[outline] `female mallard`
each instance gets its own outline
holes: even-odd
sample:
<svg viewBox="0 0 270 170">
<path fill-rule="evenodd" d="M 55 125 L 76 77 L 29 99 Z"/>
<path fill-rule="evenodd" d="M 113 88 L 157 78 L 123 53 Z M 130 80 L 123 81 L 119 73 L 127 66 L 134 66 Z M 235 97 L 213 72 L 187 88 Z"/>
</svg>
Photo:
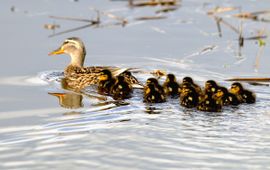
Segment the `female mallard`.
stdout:
<svg viewBox="0 0 270 170">
<path fill-rule="evenodd" d="M 76 37 L 71 37 L 73 38 L 67 38 L 63 43 L 60 48 L 48 54 L 51 55 L 67 54 L 71 57 L 71 61 L 70 63 L 65 69 L 64 74 L 65 78 L 63 80 L 65 84 L 67 87 L 80 90 L 81 89 L 92 84 L 97 84 L 98 82 L 98 78 L 97 78 L 102 70 L 106 69 L 110 70 L 113 74 L 114 76 L 124 72 L 128 69 L 120 69 L 116 67 L 102 66 L 83 67 L 84 63 L 86 52 L 84 44 L 80 39 Z M 131 74 L 126 80 L 132 84 L 139 84 L 138 80 L 133 76 Z"/>
<path fill-rule="evenodd" d="M 254 93 L 248 90 L 244 89 L 244 87 L 238 82 L 236 82 L 231 85 L 230 92 L 236 95 L 241 103 L 244 103 L 251 104 L 256 102 L 256 97 Z"/>
<path fill-rule="evenodd" d="M 166 94 L 166 95 L 171 96 L 174 98 L 177 97 L 179 97 L 180 87 L 176 80 L 176 78 L 174 74 L 168 74 L 166 79 L 163 85 L 164 90 Z"/>
</svg>

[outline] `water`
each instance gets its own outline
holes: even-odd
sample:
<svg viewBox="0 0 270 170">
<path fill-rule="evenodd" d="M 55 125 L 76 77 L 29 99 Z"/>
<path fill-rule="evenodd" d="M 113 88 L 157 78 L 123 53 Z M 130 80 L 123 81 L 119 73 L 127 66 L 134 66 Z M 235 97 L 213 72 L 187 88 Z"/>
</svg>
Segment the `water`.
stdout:
<svg viewBox="0 0 270 170">
<path fill-rule="evenodd" d="M 201 86 L 207 79 L 214 79 L 226 86 L 231 85 L 223 79 L 239 76 L 254 76 L 263 77 L 269 75 L 269 38 L 266 42 L 258 71 L 254 71 L 255 58 L 259 47 L 256 41 L 246 41 L 242 51 L 242 56 L 238 57 L 238 36 L 223 24 L 222 29 L 223 37 L 218 37 L 215 21 L 205 14 L 207 10 L 217 6 L 241 6 L 243 11 L 252 11 L 266 10 L 269 5 L 269 1 L 234 1 L 230 0 L 222 1 L 183 1 L 181 7 L 176 11 L 164 14 L 168 19 L 148 21 L 138 21 L 134 19 L 146 15 L 153 15 L 160 7 L 129 9 L 124 1 L 115 2 L 104 0 L 81 1 L 77 2 L 60 0 L 56 2 L 50 0 L 34 1 L 2 1 L 0 20 L 2 24 L 1 31 L 1 44 L 0 101 L 0 169 L 155 169 L 269 169 L 270 138 L 269 87 L 244 85 L 256 92 L 258 101 L 255 105 L 242 105 L 237 108 L 225 108 L 222 113 L 206 113 L 182 108 L 176 99 L 163 104 L 149 105 L 142 103 L 141 93 L 138 89 L 131 99 L 118 103 L 109 98 L 105 101 L 90 87 L 86 91 L 91 97 L 66 91 L 60 88 L 58 81 L 61 76 L 61 72 L 69 61 L 67 55 L 51 57 L 46 55 L 59 46 L 66 37 L 79 36 L 84 40 L 88 53 L 85 65 L 111 65 L 125 67 L 137 67 L 148 72 L 159 69 L 175 73 L 179 79 L 187 75 L 192 76 Z M 84 23 L 50 19 L 48 15 L 88 18 L 95 18 L 95 13 L 88 8 L 93 7 L 127 18 L 130 23 L 125 27 L 86 28 L 78 31 L 48 38 L 54 31 L 43 29 L 44 24 L 54 23 L 61 25 L 57 32 L 84 25 Z M 269 36 L 269 23 L 265 22 L 243 21 L 243 36 L 248 37 L 253 36 L 257 30 L 264 28 Z M 226 16 L 238 11 L 222 14 L 229 23 L 239 27 L 240 21 Z M 144 81 L 151 74 L 137 74 L 139 80 Z M 116 21 L 102 16 L 105 25 Z M 54 95 L 58 93 L 67 93 L 60 99 Z"/>
</svg>

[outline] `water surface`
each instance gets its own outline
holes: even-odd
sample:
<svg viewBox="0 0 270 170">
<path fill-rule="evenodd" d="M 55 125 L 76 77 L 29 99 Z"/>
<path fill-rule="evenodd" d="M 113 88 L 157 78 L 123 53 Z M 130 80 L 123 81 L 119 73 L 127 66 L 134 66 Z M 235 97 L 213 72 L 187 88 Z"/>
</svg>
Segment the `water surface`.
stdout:
<svg viewBox="0 0 270 170">
<path fill-rule="evenodd" d="M 257 1 L 213 1 L 209 0 L 199 1 L 183 1 L 177 11 L 165 13 L 166 19 L 149 21 L 136 21 L 137 17 L 154 15 L 162 7 L 129 8 L 126 1 L 93 0 L 89 1 L 53 1 L 49 0 L 33 1 L 3 0 L 0 9 L 2 13 L 0 20 L 2 24 L 1 33 L 1 46 L 0 99 L 0 153 L 1 169 L 87 169 L 91 168 L 104 169 L 210 169 L 269 169 L 270 139 L 269 86 L 244 85 L 257 93 L 258 102 L 253 105 L 242 105 L 237 108 L 227 108 L 221 113 L 206 113 L 182 108 L 176 100 L 170 100 L 164 104 L 148 105 L 143 103 L 141 91 L 135 90 L 134 97 L 119 104 L 109 98 L 105 101 L 63 90 L 57 80 L 61 77 L 61 73 L 69 61 L 68 56 L 46 56 L 51 51 L 58 47 L 65 38 L 73 36 L 82 37 L 88 51 L 86 65 L 111 65 L 125 67 L 137 67 L 145 71 L 159 69 L 175 73 L 179 80 L 185 76 L 192 76 L 201 86 L 207 79 L 215 79 L 228 88 L 230 84 L 223 79 L 239 76 L 251 76 L 264 77 L 269 75 L 269 39 L 265 39 L 266 45 L 263 50 L 258 71 L 254 71 L 254 65 L 259 46 L 257 41 L 246 41 L 239 57 L 238 44 L 238 35 L 227 27 L 222 25 L 222 37 L 219 38 L 215 21 L 205 13 L 216 6 L 241 6 L 243 11 L 252 11 L 268 10 L 269 2 L 265 0 Z M 86 18 L 95 19 L 95 14 L 89 7 L 94 7 L 127 18 L 129 22 L 125 27 L 118 26 L 99 28 L 89 28 L 49 38 L 53 31 L 44 29 L 44 24 L 60 24 L 56 32 L 81 26 L 87 23 L 50 19 L 49 15 Z M 269 36 L 269 23 L 246 20 L 242 22 L 244 38 L 254 36 L 258 30 L 264 29 Z M 227 16 L 240 11 L 234 11 L 220 15 L 227 21 L 237 27 L 242 21 Z M 137 74 L 139 80 L 144 81 L 151 74 Z M 115 23 L 113 19 L 102 17 L 104 24 Z M 66 93 L 60 100 L 54 93 Z M 97 95 L 93 89 L 87 89 L 89 94 Z"/>
</svg>

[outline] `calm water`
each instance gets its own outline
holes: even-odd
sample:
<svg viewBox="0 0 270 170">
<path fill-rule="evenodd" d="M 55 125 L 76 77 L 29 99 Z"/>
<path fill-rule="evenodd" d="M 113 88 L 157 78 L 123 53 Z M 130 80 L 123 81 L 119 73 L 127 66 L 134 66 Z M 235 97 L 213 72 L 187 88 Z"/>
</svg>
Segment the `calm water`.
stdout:
<svg viewBox="0 0 270 170">
<path fill-rule="evenodd" d="M 142 102 L 140 91 L 135 91 L 134 97 L 119 104 L 108 97 L 106 101 L 65 91 L 59 85 L 61 72 L 69 61 L 68 56 L 46 56 L 50 51 L 58 47 L 66 37 L 80 36 L 86 44 L 88 53 L 86 65 L 112 65 L 124 67 L 137 67 L 147 72 L 158 69 L 176 73 L 178 79 L 188 75 L 193 77 L 201 85 L 208 79 L 215 79 L 227 87 L 231 84 L 223 80 L 236 76 L 251 76 L 266 77 L 270 75 L 269 62 L 269 39 L 267 39 L 257 72 L 253 69 L 259 46 L 256 41 L 246 41 L 241 51 L 242 55 L 238 56 L 238 35 L 222 24 L 222 37 L 219 38 L 215 21 L 205 13 L 216 6 L 241 6 L 243 11 L 269 10 L 269 0 L 236 1 L 192 0 L 182 2 L 178 10 L 162 14 L 168 17 L 162 20 L 136 21 L 138 17 L 154 15 L 162 7 L 150 7 L 129 9 L 125 1 L 92 0 L 64 1 L 41 0 L 37 1 L 2 0 L 0 7 L 1 34 L 0 91 L 0 169 L 87 169 L 91 168 L 104 169 L 249 169 L 270 169 L 270 111 L 270 92 L 268 86 L 258 86 L 244 85 L 257 93 L 258 102 L 253 105 L 242 105 L 238 108 L 227 108 L 221 113 L 207 113 L 183 109 L 176 100 L 170 100 L 166 103 L 157 105 L 147 105 Z M 89 28 L 49 38 L 53 31 L 44 29 L 44 24 L 59 24 L 60 28 L 55 32 L 82 26 L 88 23 L 51 19 L 49 15 L 95 19 L 95 14 L 89 7 L 94 7 L 127 18 L 129 23 L 126 27 L 116 26 L 97 28 Z M 244 20 L 243 25 L 243 37 L 255 36 L 258 30 L 264 29 L 269 36 L 269 23 Z M 238 10 L 220 14 L 228 22 L 238 28 L 241 21 L 228 16 L 238 12 Z M 117 22 L 104 16 L 100 20 L 106 25 Z M 139 80 L 145 81 L 151 74 L 137 74 Z M 102 97 L 89 87 L 86 92 L 92 96 Z M 54 95 L 58 93 L 66 93 L 59 98 Z M 264 14 L 265 19 L 270 17 Z"/>
</svg>

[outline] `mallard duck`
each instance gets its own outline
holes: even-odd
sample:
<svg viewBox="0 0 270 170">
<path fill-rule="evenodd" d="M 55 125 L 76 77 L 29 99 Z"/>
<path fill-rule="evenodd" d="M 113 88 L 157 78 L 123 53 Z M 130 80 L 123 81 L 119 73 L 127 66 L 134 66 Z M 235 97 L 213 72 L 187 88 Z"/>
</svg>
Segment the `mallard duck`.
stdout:
<svg viewBox="0 0 270 170">
<path fill-rule="evenodd" d="M 196 91 L 194 87 L 193 88 L 192 84 L 186 82 L 182 84 L 182 87 L 180 95 L 180 102 L 181 106 L 188 108 L 192 108 L 197 106 L 199 101 L 199 95 Z"/>
<path fill-rule="evenodd" d="M 213 80 L 209 80 L 205 82 L 205 90 L 204 88 L 205 93 L 209 93 L 213 94 L 217 92 L 219 85 Z"/>
<path fill-rule="evenodd" d="M 163 87 L 161 86 L 156 78 L 148 78 L 146 82 L 146 87 L 150 84 L 154 84 L 155 87 L 158 92 L 164 95 L 165 93 Z"/>
<path fill-rule="evenodd" d="M 203 99 L 202 97 L 202 101 L 200 101 L 197 107 L 197 109 L 201 111 L 212 112 L 221 112 L 222 107 L 222 103 L 219 102 L 221 101 L 216 100 L 212 97 L 212 93 L 211 92 L 207 92 L 206 94 L 205 92 Z"/>
<path fill-rule="evenodd" d="M 240 103 L 236 95 L 232 93 L 231 93 L 226 89 L 228 88 L 223 87 L 219 87 L 217 91 L 213 96 L 213 98 L 219 101 L 220 101 L 220 104 L 221 102 L 223 106 L 226 106 L 231 105 L 236 106 L 240 104 Z"/>
<path fill-rule="evenodd" d="M 75 37 L 71 37 L 66 39 L 61 46 L 61 47 L 55 50 L 48 54 L 51 55 L 67 54 L 71 57 L 71 61 L 70 63 L 65 69 L 64 74 L 65 78 L 63 80 L 67 86 L 71 88 L 80 90 L 81 89 L 92 84 L 97 84 L 99 80 L 98 81 L 98 76 L 102 70 L 107 69 L 111 71 L 114 76 L 116 76 L 123 72 L 127 70 L 128 69 L 122 69 L 115 67 L 104 66 L 100 66 L 84 67 L 84 63 L 86 54 L 86 52 L 84 44 L 79 38 Z M 131 79 L 127 79 L 127 81 L 133 84 L 135 84 L 139 83 L 135 77 L 131 76 L 133 78 Z"/>
<path fill-rule="evenodd" d="M 187 83 L 191 84 L 196 91 L 196 93 L 201 94 L 202 94 L 202 91 L 200 86 L 195 83 L 194 82 L 192 78 L 190 77 L 184 77 L 181 84 L 180 83 L 180 88 L 182 88 L 182 85 L 186 83 Z"/>
<path fill-rule="evenodd" d="M 230 92 L 236 95 L 241 103 L 244 103 L 251 104 L 256 102 L 256 97 L 254 93 L 250 91 L 243 88 L 242 84 L 238 83 L 240 82 L 236 82 L 231 85 Z"/>
<path fill-rule="evenodd" d="M 155 85 L 156 84 L 151 83 L 146 86 L 145 85 L 144 92 L 144 102 L 149 103 L 161 103 L 166 101 L 165 95 L 160 91 L 158 89 Z"/>
<path fill-rule="evenodd" d="M 126 81 L 124 76 L 118 76 L 117 75 L 116 80 L 115 84 L 112 87 L 110 92 L 113 97 L 115 100 L 119 100 L 126 99 L 131 97 L 131 94 L 133 90 L 131 85 Z"/>
<path fill-rule="evenodd" d="M 166 95 L 174 97 L 178 97 L 179 95 L 180 89 L 180 85 L 177 83 L 176 78 L 174 74 L 168 74 L 165 81 L 163 85 L 163 89 L 164 89 Z"/>
<path fill-rule="evenodd" d="M 99 83 L 98 84 L 98 92 L 101 94 L 109 95 L 112 88 L 116 81 L 114 77 L 112 75 L 111 71 L 106 69 L 105 69 L 101 71 L 100 72 L 98 76 Z"/>
</svg>

